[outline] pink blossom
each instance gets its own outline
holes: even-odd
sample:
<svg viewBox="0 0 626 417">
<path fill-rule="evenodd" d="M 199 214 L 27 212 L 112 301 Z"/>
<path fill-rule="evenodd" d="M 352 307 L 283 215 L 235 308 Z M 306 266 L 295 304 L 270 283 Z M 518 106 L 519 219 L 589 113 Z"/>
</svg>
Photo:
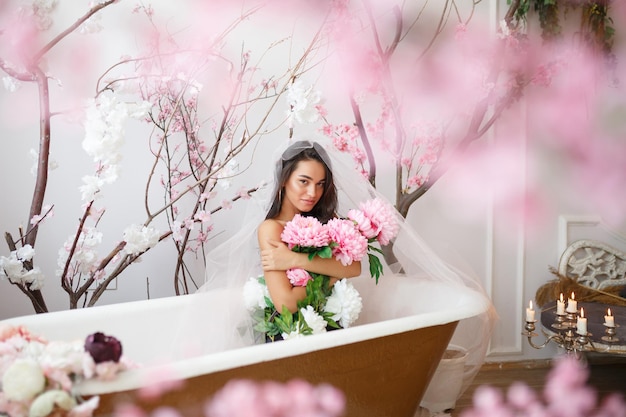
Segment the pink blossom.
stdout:
<svg viewBox="0 0 626 417">
<path fill-rule="evenodd" d="M 323 225 L 316 218 L 309 216 L 303 216 L 296 214 L 293 219 L 286 224 L 281 236 L 281 240 L 286 243 L 292 250 L 295 246 L 314 247 L 318 248 L 328 246 L 329 242 L 329 236 L 327 228 Z"/>
<path fill-rule="evenodd" d="M 201 210 L 196 213 L 194 217 L 197 220 L 203 223 L 209 222 L 211 221 L 211 217 L 210 212 L 204 211 L 206 210 Z"/>
<path fill-rule="evenodd" d="M 205 416 L 210 417 L 247 417 L 251 416 L 264 417 L 310 416 L 323 417 L 338 417 L 344 414 L 345 408 L 345 399 L 342 393 L 332 386 L 325 384 L 314 386 L 305 381 L 296 379 L 283 384 L 271 381 L 263 382 L 257 382 L 246 380 L 232 380 L 214 396 L 212 400 L 205 406 Z"/>
<path fill-rule="evenodd" d="M 143 409 L 136 405 L 127 403 L 116 406 L 114 414 L 114 417 L 146 417 L 147 415 Z"/>
<path fill-rule="evenodd" d="M 333 256 L 344 265 L 350 265 L 352 262 L 357 261 L 364 257 L 367 252 L 368 246 L 368 240 L 355 226 L 353 221 L 342 219 L 331 219 L 327 224 L 329 236 L 331 240 L 337 244 L 332 247 Z"/>
<path fill-rule="evenodd" d="M 246 200 L 250 199 L 250 195 L 247 188 L 246 187 L 242 187 L 237 193 L 237 196 L 244 200 Z"/>
<path fill-rule="evenodd" d="M 178 378 L 175 374 L 174 370 L 166 367 L 156 369 L 150 372 L 146 375 L 145 383 L 138 392 L 138 396 L 143 400 L 151 401 L 152 400 L 156 400 L 166 393 L 183 388 L 184 384 L 184 381 Z"/>
<path fill-rule="evenodd" d="M 286 271 L 286 274 L 290 282 L 294 286 L 299 286 L 303 287 L 306 286 L 307 282 L 312 279 L 311 275 L 305 270 L 300 268 L 293 268 Z"/>
</svg>

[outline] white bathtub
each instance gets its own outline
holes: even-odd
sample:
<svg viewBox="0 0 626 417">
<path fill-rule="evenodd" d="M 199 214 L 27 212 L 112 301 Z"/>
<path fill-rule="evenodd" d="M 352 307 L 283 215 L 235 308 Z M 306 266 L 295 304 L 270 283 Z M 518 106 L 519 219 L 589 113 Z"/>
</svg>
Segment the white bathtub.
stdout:
<svg viewBox="0 0 626 417">
<path fill-rule="evenodd" d="M 356 326 L 350 328 L 278 343 L 256 345 L 189 358 L 183 357 L 174 350 L 176 330 L 188 312 L 187 307 L 198 295 L 172 297 L 13 318 L 4 322 L 23 325 L 33 332 L 52 340 L 83 339 L 89 334 L 99 331 L 117 338 L 123 343 L 124 357 L 144 365 L 138 369 L 126 371 L 113 381 L 89 381 L 77 387 L 82 395 L 100 395 L 102 401 L 97 414 L 109 414 L 119 398 L 126 398 L 143 385 L 158 367 L 166 367 L 170 373 L 185 381 L 184 389 L 166 394 L 157 402 L 144 405 L 149 408 L 164 404 L 186 408 L 202 402 L 233 378 L 285 381 L 299 377 L 313 383 L 330 383 L 343 391 L 347 399 L 347 416 L 412 417 L 459 321 L 485 312 L 490 304 L 481 294 L 467 288 L 447 285 L 414 278 L 398 278 L 382 281 L 372 291 L 373 281 L 366 278 L 352 280 L 364 294 L 364 308 Z"/>
</svg>

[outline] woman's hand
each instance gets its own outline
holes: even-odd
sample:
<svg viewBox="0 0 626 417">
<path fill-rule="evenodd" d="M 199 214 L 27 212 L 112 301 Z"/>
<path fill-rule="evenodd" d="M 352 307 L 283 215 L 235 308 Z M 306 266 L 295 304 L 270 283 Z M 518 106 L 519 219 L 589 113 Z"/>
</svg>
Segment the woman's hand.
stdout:
<svg viewBox="0 0 626 417">
<path fill-rule="evenodd" d="M 261 264 L 264 271 L 285 271 L 293 267 L 294 257 L 295 252 L 291 251 L 286 244 L 280 241 L 268 240 L 268 243 L 270 247 L 261 251 Z"/>
</svg>

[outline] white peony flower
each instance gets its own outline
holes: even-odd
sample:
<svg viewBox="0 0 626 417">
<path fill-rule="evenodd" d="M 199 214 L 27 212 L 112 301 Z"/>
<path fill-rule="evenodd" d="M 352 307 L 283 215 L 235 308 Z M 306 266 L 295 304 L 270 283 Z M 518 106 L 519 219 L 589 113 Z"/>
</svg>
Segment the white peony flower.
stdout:
<svg viewBox="0 0 626 417">
<path fill-rule="evenodd" d="M 266 285 L 262 284 L 257 277 L 250 277 L 248 281 L 245 283 L 243 291 L 244 291 L 244 302 L 247 309 L 252 312 L 258 309 L 264 309 L 267 307 L 266 298 L 270 296 Z"/>
<path fill-rule="evenodd" d="M 123 250 L 128 254 L 135 255 L 143 252 L 155 246 L 158 242 L 160 237 L 160 234 L 155 228 L 134 224 L 125 229 L 124 234 L 124 239 L 127 243 Z"/>
<path fill-rule="evenodd" d="M 283 339 L 283 340 L 287 340 L 300 338 L 306 336 L 302 334 L 299 331 L 295 330 L 296 331 L 292 331 L 289 333 L 282 333 L 281 335 Z"/>
<path fill-rule="evenodd" d="M 312 334 L 317 334 L 326 332 L 327 323 L 322 316 L 320 316 L 310 305 L 305 308 L 301 308 L 301 312 L 307 325 L 312 329 Z"/>
<path fill-rule="evenodd" d="M 332 292 L 328 298 L 323 311 L 333 314 L 332 319 L 339 323 L 342 327 L 347 328 L 351 326 L 357 319 L 362 309 L 362 300 L 360 295 L 351 283 L 346 279 L 342 279 L 334 284 Z"/>
<path fill-rule="evenodd" d="M 45 417 L 51 414 L 55 407 L 58 407 L 64 410 L 68 411 L 76 406 L 75 400 L 70 396 L 68 392 L 61 390 L 49 390 L 38 396 L 32 403 L 29 410 L 29 417 Z"/>
<path fill-rule="evenodd" d="M 8 400 L 19 401 L 28 401 L 44 390 L 46 381 L 44 374 L 39 364 L 35 361 L 31 359 L 17 359 L 6 370 L 2 378 L 2 390 Z"/>
</svg>

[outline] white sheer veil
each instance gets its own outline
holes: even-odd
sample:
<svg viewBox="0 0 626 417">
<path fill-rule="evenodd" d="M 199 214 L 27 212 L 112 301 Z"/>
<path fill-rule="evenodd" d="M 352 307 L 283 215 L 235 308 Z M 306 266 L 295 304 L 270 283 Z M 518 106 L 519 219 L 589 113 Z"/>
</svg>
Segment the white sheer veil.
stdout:
<svg viewBox="0 0 626 417">
<path fill-rule="evenodd" d="M 224 242 L 208 252 L 206 256 L 206 282 L 194 295 L 179 331 L 178 347 L 185 350 L 178 353 L 184 356 L 204 354 L 264 342 L 252 331 L 252 320 L 243 300 L 243 286 L 248 279 L 262 274 L 256 233 L 258 225 L 264 220 L 275 194 L 277 178 L 275 174 L 282 164 L 282 160 L 294 155 L 305 147 L 315 147 L 332 171 L 338 194 L 338 213 L 341 217 L 361 202 L 376 197 L 384 198 L 354 167 L 348 156 L 335 150 L 329 141 L 317 138 L 313 141 L 290 140 L 278 146 L 275 152 L 274 163 L 268 163 L 262 157 L 260 162 L 267 165 L 266 186 L 247 200 L 245 214 L 239 223 L 241 228 Z M 392 250 L 397 260 L 390 265 L 381 257 L 385 274 L 379 280 L 393 279 L 388 275 L 398 274 L 449 283 L 452 289 L 457 286 L 468 287 L 476 291 L 478 297 L 483 297 L 487 307 L 485 314 L 460 321 L 451 343 L 461 346 L 468 351 L 465 381 L 469 383 L 484 361 L 495 315 L 493 308 L 478 279 L 433 251 L 403 218 L 397 213 L 400 231 Z M 372 281 L 367 266 L 363 265 L 363 275 L 368 275 L 367 280 Z M 367 295 L 362 293 L 364 303 L 367 303 Z"/>
</svg>

